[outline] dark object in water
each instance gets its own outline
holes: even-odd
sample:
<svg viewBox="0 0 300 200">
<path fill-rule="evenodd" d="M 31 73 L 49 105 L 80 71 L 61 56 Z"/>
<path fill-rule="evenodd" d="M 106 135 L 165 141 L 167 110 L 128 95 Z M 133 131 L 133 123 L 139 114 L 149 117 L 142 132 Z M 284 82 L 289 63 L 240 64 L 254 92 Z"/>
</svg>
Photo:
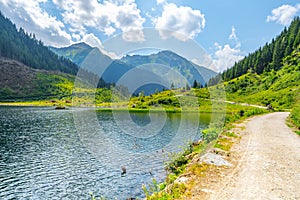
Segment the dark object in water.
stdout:
<svg viewBox="0 0 300 200">
<path fill-rule="evenodd" d="M 121 175 L 124 176 L 126 173 L 126 168 L 123 166 L 121 167 L 122 171 Z"/>
<path fill-rule="evenodd" d="M 66 109 L 66 107 L 64 106 L 56 106 L 55 109 L 58 110 Z"/>
</svg>

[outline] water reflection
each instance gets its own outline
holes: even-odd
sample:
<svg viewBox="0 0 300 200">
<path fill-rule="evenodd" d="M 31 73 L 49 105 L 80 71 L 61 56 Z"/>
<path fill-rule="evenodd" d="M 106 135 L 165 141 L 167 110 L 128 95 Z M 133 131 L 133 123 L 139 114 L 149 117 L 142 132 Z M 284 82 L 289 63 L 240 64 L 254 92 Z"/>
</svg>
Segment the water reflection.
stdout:
<svg viewBox="0 0 300 200">
<path fill-rule="evenodd" d="M 72 110 L 55 110 L 49 108 L 0 107 L 0 199 L 89 199 L 89 193 L 92 192 L 96 195 L 101 195 L 111 199 L 125 199 L 129 197 L 143 197 L 141 185 L 150 182 L 154 176 L 158 181 L 165 179 L 165 172 L 163 168 L 163 163 L 168 157 L 161 152 L 155 152 L 174 137 L 174 130 L 178 131 L 178 125 L 182 115 L 175 113 L 167 114 L 166 123 L 158 135 L 147 137 L 134 137 L 135 132 L 130 132 L 130 127 L 126 127 L 126 119 L 117 124 L 111 112 L 96 112 L 97 119 L 105 133 L 105 137 L 114 141 L 112 145 L 134 153 L 153 152 L 153 157 L 139 159 L 139 163 L 135 163 L 135 168 L 128 166 L 126 176 L 122 177 L 120 166 L 108 165 L 107 163 L 120 162 L 114 159 L 113 152 L 108 152 L 99 145 L 95 146 L 98 152 L 105 152 L 103 158 L 99 159 L 86 145 L 75 127 L 73 117 L 74 112 L 95 112 L 90 110 L 84 111 Z M 156 114 L 135 113 L 131 115 L 132 121 L 140 127 L 146 127 L 150 124 L 152 119 L 159 119 L 160 115 Z M 210 120 L 209 116 L 201 115 L 200 127 L 206 126 Z M 190 127 L 194 126 L 195 121 L 192 114 L 184 120 L 190 121 Z M 87 131 L 91 123 L 82 124 Z M 139 167 L 147 164 L 147 171 Z M 123 132 L 118 126 L 126 128 L 127 132 Z M 125 113 L 119 113 L 120 117 Z M 90 134 L 100 134 L 95 132 Z M 103 142 L 107 141 L 103 138 Z"/>
</svg>

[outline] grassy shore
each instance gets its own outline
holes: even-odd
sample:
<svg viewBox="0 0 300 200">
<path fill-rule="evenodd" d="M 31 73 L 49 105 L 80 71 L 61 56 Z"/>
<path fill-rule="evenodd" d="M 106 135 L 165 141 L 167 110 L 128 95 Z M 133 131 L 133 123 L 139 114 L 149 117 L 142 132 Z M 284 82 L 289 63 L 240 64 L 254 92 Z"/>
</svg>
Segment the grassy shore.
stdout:
<svg viewBox="0 0 300 200">
<path fill-rule="evenodd" d="M 203 137 L 202 141 L 192 143 L 188 146 L 180 153 L 171 155 L 170 160 L 166 165 L 166 169 L 170 172 L 169 173 L 164 183 L 157 183 L 155 180 L 149 185 L 143 187 L 147 200 L 169 200 L 185 198 L 189 196 L 189 191 L 195 186 L 195 182 L 191 181 L 185 184 L 175 181 L 183 174 L 192 174 L 197 177 L 197 176 L 201 177 L 205 176 L 205 173 L 212 170 L 212 166 L 206 164 L 192 163 L 194 157 L 201 154 L 209 149 L 214 148 L 220 149 L 220 151 L 228 152 L 234 143 L 233 141 L 239 136 L 229 131 L 232 127 L 232 123 L 237 123 L 244 120 L 249 117 L 266 113 L 271 112 L 264 109 L 246 106 L 227 104 L 225 124 L 224 124 L 223 128 L 210 127 L 202 131 Z"/>
<path fill-rule="evenodd" d="M 68 107 L 72 106 L 72 102 L 71 101 L 61 100 L 40 100 L 38 101 L 25 101 L 7 102 L 0 102 L 0 106 L 24 106 L 43 107 L 47 107 L 64 106 L 68 106 Z"/>
<path fill-rule="evenodd" d="M 298 101 L 294 107 L 291 112 L 290 118 L 295 127 L 296 131 L 295 131 L 299 136 L 300 134 L 300 101 Z"/>
<path fill-rule="evenodd" d="M 171 154 L 169 162 L 165 164 L 169 173 L 164 183 L 157 183 L 154 179 L 151 185 L 143 186 L 147 199 L 166 200 L 177 199 L 188 195 L 189 190 L 193 187 L 193 183 L 184 184 L 176 182 L 177 178 L 184 173 L 192 173 L 200 176 L 208 170 L 211 170 L 208 165 L 193 164 L 192 166 L 189 166 L 194 157 L 202 153 L 210 148 L 217 148 L 226 151 L 230 150 L 233 143 L 231 139 L 238 137 L 233 133 L 229 132 L 233 124 L 252 116 L 270 112 L 265 109 L 248 106 L 244 105 L 212 101 L 205 99 L 196 102 L 199 103 L 199 107 L 196 107 L 188 101 L 180 108 L 174 99 L 173 105 L 164 104 L 160 105 L 150 103 L 154 99 L 143 97 L 137 97 L 128 102 L 102 103 L 92 106 L 101 111 L 113 111 L 146 112 L 193 112 L 210 113 L 225 112 L 225 120 L 222 121 L 223 125 L 215 126 L 213 125 L 202 131 L 203 141 L 188 145 L 180 154 Z M 72 102 L 61 100 L 43 100 L 45 101 L 17 102 L 7 102 L 0 103 L 0 105 L 15 106 L 57 106 L 61 105 L 68 106 L 72 106 Z M 296 115 L 293 115 L 297 117 L 299 112 L 295 110 Z M 86 104 L 84 106 L 89 107 L 92 105 Z M 133 108 L 133 104 L 138 105 Z M 214 103 L 214 111 L 212 108 Z M 223 137 L 219 137 L 220 134 Z"/>
</svg>

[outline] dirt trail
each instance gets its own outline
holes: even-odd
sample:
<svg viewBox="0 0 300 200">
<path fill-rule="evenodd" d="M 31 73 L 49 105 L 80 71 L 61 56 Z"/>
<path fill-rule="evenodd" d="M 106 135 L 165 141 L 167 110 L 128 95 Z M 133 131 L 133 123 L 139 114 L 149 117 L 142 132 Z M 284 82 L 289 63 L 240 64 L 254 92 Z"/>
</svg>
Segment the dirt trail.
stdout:
<svg viewBox="0 0 300 200">
<path fill-rule="evenodd" d="M 233 154 L 239 154 L 239 161 L 232 173 L 228 175 L 211 195 L 209 199 L 232 199 L 241 200 L 256 199 L 271 200 L 281 199 L 285 200 L 290 199 L 300 199 L 300 137 L 294 133 L 285 124 L 286 119 L 290 113 L 273 113 L 255 117 L 244 123 L 245 128 L 243 132 L 241 141 L 232 148 Z"/>
</svg>

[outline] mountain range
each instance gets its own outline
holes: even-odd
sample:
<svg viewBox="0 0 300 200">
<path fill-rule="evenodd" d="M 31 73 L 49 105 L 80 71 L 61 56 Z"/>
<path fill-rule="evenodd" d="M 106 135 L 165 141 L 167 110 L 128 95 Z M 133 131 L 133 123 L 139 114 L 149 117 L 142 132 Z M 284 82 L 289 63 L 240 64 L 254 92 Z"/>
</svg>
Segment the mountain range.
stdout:
<svg viewBox="0 0 300 200">
<path fill-rule="evenodd" d="M 126 55 L 119 59 L 113 59 L 103 53 L 98 49 L 83 43 L 74 44 L 70 46 L 62 48 L 47 47 L 31 33 L 27 33 L 21 28 L 17 29 L 15 25 L 0 13 L 0 67 L 0 101 L 60 98 L 71 98 L 74 81 L 76 77 L 88 77 L 87 81 L 82 80 L 83 83 L 94 84 L 95 86 L 109 88 L 113 85 L 126 86 L 131 94 L 138 93 L 144 91 L 146 95 L 171 87 L 185 87 L 187 82 L 191 86 L 195 80 L 203 85 L 207 84 L 213 87 L 217 87 L 224 82 L 228 100 L 266 105 L 271 104 L 281 109 L 293 107 L 298 98 L 300 79 L 299 75 L 300 51 L 300 20 L 297 16 L 292 22 L 290 26 L 286 28 L 273 40 L 249 55 L 224 72 L 218 74 L 208 69 L 197 65 L 172 51 L 166 50 L 148 55 Z"/>
<path fill-rule="evenodd" d="M 82 73 L 81 78 L 86 77 L 88 82 L 99 87 L 108 87 L 111 85 L 119 84 L 127 87 L 131 93 L 138 93 L 142 91 L 146 94 L 150 94 L 168 88 L 172 85 L 179 87 L 184 87 L 186 83 L 185 78 L 191 86 L 195 80 L 204 85 L 216 73 L 208 69 L 196 65 L 184 58 L 170 51 L 163 51 L 155 54 L 144 56 L 126 56 L 120 59 L 115 60 L 103 54 L 98 48 L 94 48 L 84 43 L 74 44 L 68 47 L 60 48 L 50 47 L 46 47 L 41 40 L 37 39 L 34 33 L 28 33 L 22 28 L 17 29 L 15 25 L 0 12 L 0 46 L 1 68 L 3 72 L 0 76 L 0 99 L 4 100 L 13 99 L 35 99 L 38 95 L 42 99 L 48 95 L 55 97 L 64 96 L 57 89 L 63 80 L 68 76 L 68 82 L 74 81 L 78 72 Z M 43 74 L 43 78 L 46 82 L 39 85 L 49 85 L 42 89 L 35 83 L 40 81 L 37 74 Z M 21 85 L 18 80 L 24 80 Z M 179 79 L 178 73 L 182 76 Z M 16 79 L 21 77 L 22 75 L 23 79 Z M 71 91 L 67 92 L 70 96 Z"/>
<path fill-rule="evenodd" d="M 127 55 L 119 59 L 115 60 L 103 54 L 98 48 L 94 48 L 84 43 L 78 43 L 68 47 L 60 48 L 49 47 L 52 51 L 59 55 L 69 59 L 81 67 L 102 77 L 104 81 L 111 83 L 115 83 L 124 85 L 128 87 L 130 92 L 135 93 L 142 91 L 146 94 L 150 94 L 157 90 L 161 91 L 162 89 L 169 88 L 172 84 L 176 87 L 185 87 L 187 83 L 191 86 L 195 80 L 203 86 L 205 85 L 210 78 L 216 75 L 214 71 L 195 64 L 181 56 L 171 51 L 161 51 L 157 53 L 149 55 Z M 137 76 L 138 73 L 139 80 L 135 80 L 135 84 L 133 81 Z M 141 84 L 141 87 L 136 86 Z M 143 80 L 141 82 L 141 76 Z"/>
</svg>

